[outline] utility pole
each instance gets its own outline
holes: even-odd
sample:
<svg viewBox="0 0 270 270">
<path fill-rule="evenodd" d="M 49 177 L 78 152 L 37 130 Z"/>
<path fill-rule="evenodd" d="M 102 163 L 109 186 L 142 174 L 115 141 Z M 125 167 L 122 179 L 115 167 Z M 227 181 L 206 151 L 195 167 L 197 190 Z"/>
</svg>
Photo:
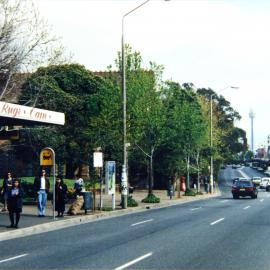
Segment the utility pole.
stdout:
<svg viewBox="0 0 270 270">
<path fill-rule="evenodd" d="M 252 111 L 254 110 L 250 110 L 249 115 L 249 116 L 251 120 L 251 150 L 254 154 L 254 129 L 253 124 L 254 120 L 253 120 L 255 116 L 254 112 Z"/>
</svg>

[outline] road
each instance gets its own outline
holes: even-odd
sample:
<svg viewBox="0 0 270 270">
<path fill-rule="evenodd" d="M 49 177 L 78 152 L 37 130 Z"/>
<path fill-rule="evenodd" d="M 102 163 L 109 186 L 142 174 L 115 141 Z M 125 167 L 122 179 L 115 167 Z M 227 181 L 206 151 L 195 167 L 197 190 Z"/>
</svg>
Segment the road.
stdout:
<svg viewBox="0 0 270 270">
<path fill-rule="evenodd" d="M 128 268 L 133 269 L 180 269 L 191 270 L 196 269 L 211 270 L 220 269 L 224 270 L 235 269 L 270 270 L 270 242 L 268 238 L 270 234 L 270 217 L 269 213 L 270 193 L 260 191 L 257 199 L 246 198 L 238 200 L 233 200 L 230 191 L 231 177 L 259 175 L 249 167 L 235 170 L 228 168 L 221 172 L 222 186 L 222 196 L 206 200 L 202 200 L 165 208 L 152 210 L 94 222 L 56 231 L 1 242 L 0 263 L 0 269 L 115 269 L 120 270 Z"/>
</svg>

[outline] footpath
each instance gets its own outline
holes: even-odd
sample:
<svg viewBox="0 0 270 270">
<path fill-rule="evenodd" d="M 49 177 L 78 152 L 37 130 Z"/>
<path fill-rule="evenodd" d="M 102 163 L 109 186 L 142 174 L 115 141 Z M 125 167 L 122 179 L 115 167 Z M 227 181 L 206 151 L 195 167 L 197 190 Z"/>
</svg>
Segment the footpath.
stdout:
<svg viewBox="0 0 270 270">
<path fill-rule="evenodd" d="M 51 201 L 47 201 L 46 216 L 44 217 L 37 217 L 37 205 L 24 205 L 18 229 L 9 229 L 5 227 L 10 224 L 8 214 L 8 212 L 1 212 L 2 206 L 0 203 L 0 241 L 46 232 L 90 222 L 98 219 L 102 219 L 119 216 L 142 211 L 146 211 L 149 209 L 161 208 L 179 204 L 181 204 L 196 200 L 202 200 L 216 197 L 221 195 L 218 189 L 212 194 L 208 194 L 202 191 L 203 195 L 191 196 L 184 196 L 183 191 L 178 199 L 177 192 L 171 200 L 169 196 L 167 196 L 167 190 L 154 190 L 153 193 L 160 198 L 160 203 L 150 204 L 152 203 L 142 203 L 141 200 L 147 196 L 147 190 L 135 190 L 132 196 L 138 203 L 138 207 L 129 207 L 126 209 L 121 209 L 120 202 L 121 198 L 121 194 L 117 193 L 116 196 L 116 209 L 113 211 L 102 211 L 96 210 L 95 212 L 87 210 L 86 215 L 83 209 L 78 215 L 72 216 L 66 214 L 62 217 L 53 219 L 53 214 Z M 107 195 L 102 195 L 103 207 L 107 208 L 111 207 L 111 196 Z M 99 207 L 99 195 L 96 198 L 96 206 Z M 68 210 L 69 206 L 67 203 L 66 207 L 66 211 Z"/>
</svg>

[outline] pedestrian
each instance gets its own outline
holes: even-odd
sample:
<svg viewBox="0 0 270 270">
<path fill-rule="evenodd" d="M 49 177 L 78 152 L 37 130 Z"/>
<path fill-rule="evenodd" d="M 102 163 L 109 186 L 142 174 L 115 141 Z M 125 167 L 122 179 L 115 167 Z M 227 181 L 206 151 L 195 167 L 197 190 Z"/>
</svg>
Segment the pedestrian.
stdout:
<svg viewBox="0 0 270 270">
<path fill-rule="evenodd" d="M 68 185 L 64 184 L 63 178 L 61 176 L 57 176 L 56 180 L 55 189 L 55 209 L 58 213 L 57 217 L 63 217 L 63 215 L 65 211 L 65 207 L 67 190 L 67 186 Z"/>
<path fill-rule="evenodd" d="M 43 217 L 45 216 L 47 197 L 48 192 L 49 194 L 50 184 L 49 179 L 50 178 L 46 177 L 46 173 L 45 169 L 42 169 L 40 174 L 38 178 L 37 176 L 34 181 L 34 188 L 37 193 L 38 197 L 38 217 Z"/>
<path fill-rule="evenodd" d="M 4 178 L 2 187 L 1 194 L 3 195 L 4 199 L 4 206 L 2 210 L 3 212 L 7 210 L 6 207 L 7 209 L 7 205 L 8 193 L 9 191 L 12 187 L 13 182 L 12 173 L 10 172 L 8 172 L 6 177 Z"/>
<path fill-rule="evenodd" d="M 20 185 L 20 181 L 19 179 L 15 179 L 12 185 L 11 189 L 9 189 L 8 194 L 7 205 L 9 213 L 10 222 L 11 224 L 6 228 L 18 228 L 18 224 L 20 219 L 20 214 L 22 211 L 23 202 L 22 201 L 23 193 L 22 189 Z M 15 225 L 14 223 L 14 214 L 16 214 L 16 216 Z"/>
<path fill-rule="evenodd" d="M 171 200 L 174 194 L 174 188 L 173 181 L 174 180 L 170 179 L 168 185 L 168 196 L 170 197 L 170 201 Z"/>
<path fill-rule="evenodd" d="M 205 175 L 204 179 L 205 191 L 207 193 L 209 193 L 209 177 Z"/>
<path fill-rule="evenodd" d="M 84 181 L 81 177 L 80 175 L 76 175 L 76 180 L 74 184 L 75 194 L 79 196 L 82 196 L 83 187 L 84 183 Z"/>
</svg>

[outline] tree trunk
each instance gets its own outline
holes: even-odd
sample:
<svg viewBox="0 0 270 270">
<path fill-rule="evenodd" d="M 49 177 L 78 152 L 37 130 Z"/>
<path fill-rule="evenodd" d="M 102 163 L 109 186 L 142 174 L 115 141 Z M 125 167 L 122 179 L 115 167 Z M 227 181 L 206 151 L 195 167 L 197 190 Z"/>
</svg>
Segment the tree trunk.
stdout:
<svg viewBox="0 0 270 270">
<path fill-rule="evenodd" d="M 186 161 L 187 159 L 187 190 L 190 190 L 190 157 L 188 153 L 187 157 Z"/>
<path fill-rule="evenodd" d="M 200 173 L 199 158 L 199 151 L 198 151 L 196 160 L 197 162 L 197 192 L 200 192 Z"/>
<path fill-rule="evenodd" d="M 66 178 L 68 178 L 73 179 L 74 177 L 75 172 L 77 168 L 77 165 L 72 162 L 72 160 L 68 160 L 66 166 Z"/>
<path fill-rule="evenodd" d="M 150 171 L 149 186 L 148 193 L 149 195 L 153 193 L 153 187 L 154 183 L 153 174 L 153 161 L 154 147 L 151 148 L 150 163 Z"/>
</svg>

